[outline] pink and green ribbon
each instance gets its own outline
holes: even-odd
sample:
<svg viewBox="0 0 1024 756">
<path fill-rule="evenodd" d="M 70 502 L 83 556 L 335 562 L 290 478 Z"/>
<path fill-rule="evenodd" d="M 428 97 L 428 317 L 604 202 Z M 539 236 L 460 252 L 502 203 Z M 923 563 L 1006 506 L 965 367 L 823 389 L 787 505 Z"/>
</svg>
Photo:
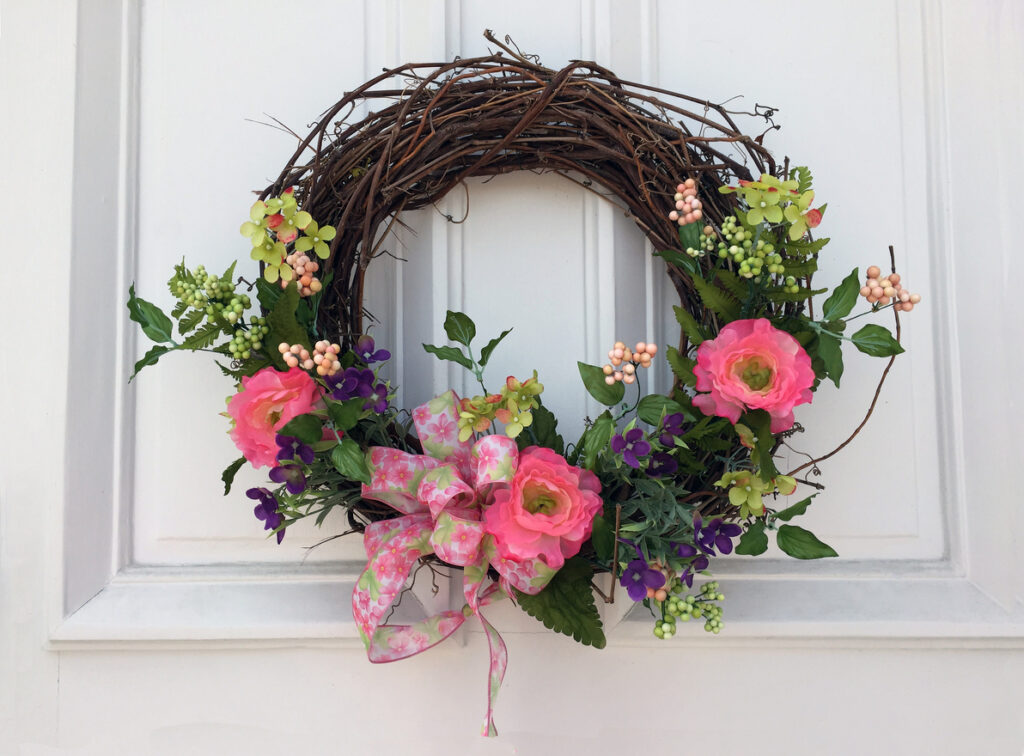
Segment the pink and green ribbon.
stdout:
<svg viewBox="0 0 1024 756">
<path fill-rule="evenodd" d="M 511 482 L 519 463 L 516 441 L 501 435 L 487 435 L 473 443 L 458 441 L 458 397 L 450 390 L 415 409 L 412 417 L 425 454 L 412 454 L 388 447 L 373 447 L 367 452 L 372 481 L 362 487 L 362 497 L 385 503 L 404 515 L 368 525 L 363 538 L 368 561 L 353 593 L 353 614 L 371 662 L 390 662 L 418 654 L 446 639 L 472 614 L 480 620 L 489 644 L 490 662 L 487 711 L 482 734 L 492 736 L 497 734 L 491 713 L 507 666 L 507 650 L 502 638 L 480 610 L 514 588 L 533 595 L 541 590 L 556 572 L 538 559 L 517 562 L 496 556 L 492 538 L 484 530 L 481 515 L 491 489 Z M 449 610 L 410 625 L 382 625 L 382 620 L 404 587 L 418 558 L 433 553 L 448 564 L 463 567 L 465 607 L 462 611 Z M 485 586 L 488 564 L 496 568 L 502 583 Z"/>
</svg>

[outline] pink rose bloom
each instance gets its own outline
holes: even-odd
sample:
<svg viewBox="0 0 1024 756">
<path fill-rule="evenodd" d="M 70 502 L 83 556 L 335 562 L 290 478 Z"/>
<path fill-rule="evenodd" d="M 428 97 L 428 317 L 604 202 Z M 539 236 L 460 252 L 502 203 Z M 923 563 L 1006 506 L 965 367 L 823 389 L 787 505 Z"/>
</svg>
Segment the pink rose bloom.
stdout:
<svg viewBox="0 0 1024 756">
<path fill-rule="evenodd" d="M 484 529 L 494 537 L 499 557 L 515 561 L 526 560 L 538 557 L 553 569 L 560 569 L 566 559 L 578 553 L 585 539 L 590 535 L 594 517 L 603 507 L 600 482 L 592 472 L 568 465 L 564 458 L 550 449 L 533 446 L 521 451 L 517 470 L 510 484 L 495 491 L 493 503 L 484 512 Z"/>
<path fill-rule="evenodd" d="M 249 462 L 256 468 L 277 465 L 276 456 L 278 449 L 275 439 L 276 431 L 295 417 L 310 412 L 319 403 L 321 391 L 310 375 L 300 368 L 293 368 L 284 373 L 268 366 L 252 376 L 242 378 L 242 390 L 231 398 L 228 404 L 228 413 L 234 420 L 235 426 L 230 433 L 232 440 Z"/>
<path fill-rule="evenodd" d="M 725 417 L 735 424 L 745 410 L 765 409 L 771 416 L 770 432 L 777 433 L 790 429 L 794 423 L 793 406 L 812 401 L 811 387 L 815 377 L 809 356 L 792 336 L 773 327 L 766 318 L 733 321 L 726 325 L 715 339 L 702 342 L 697 350 L 697 364 L 694 369 L 697 390 L 712 392 L 695 396 L 693 402 L 704 414 Z"/>
</svg>

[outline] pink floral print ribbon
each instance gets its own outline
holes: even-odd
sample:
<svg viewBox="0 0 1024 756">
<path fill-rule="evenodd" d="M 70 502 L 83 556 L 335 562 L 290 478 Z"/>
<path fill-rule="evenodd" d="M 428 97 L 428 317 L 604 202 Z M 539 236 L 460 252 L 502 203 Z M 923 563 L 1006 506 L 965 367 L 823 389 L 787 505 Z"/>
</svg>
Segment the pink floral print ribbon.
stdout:
<svg viewBox="0 0 1024 756">
<path fill-rule="evenodd" d="M 380 663 L 407 658 L 430 648 L 454 633 L 470 615 L 479 618 L 488 641 L 490 656 L 488 705 L 482 735 L 497 735 L 492 716 L 494 703 L 507 666 L 507 648 L 497 631 L 483 615 L 480 609 L 515 588 L 532 595 L 540 591 L 556 572 L 538 559 L 517 561 L 497 557 L 492 538 L 485 532 L 481 517 L 493 487 L 510 483 L 518 466 L 517 442 L 502 435 L 487 435 L 473 443 L 458 441 L 458 397 L 451 390 L 413 410 L 413 420 L 425 454 L 418 455 L 387 447 L 372 447 L 368 452 L 371 482 L 362 487 L 363 498 L 382 502 L 403 513 L 402 517 L 375 522 L 366 528 L 363 544 L 369 559 L 353 593 L 353 614 L 371 662 Z M 464 568 L 464 594 L 466 605 L 462 611 L 449 610 L 411 625 L 386 625 L 381 621 L 405 585 L 418 558 L 435 552 L 444 562 Z M 501 574 L 501 583 L 483 588 L 489 563 Z"/>
</svg>

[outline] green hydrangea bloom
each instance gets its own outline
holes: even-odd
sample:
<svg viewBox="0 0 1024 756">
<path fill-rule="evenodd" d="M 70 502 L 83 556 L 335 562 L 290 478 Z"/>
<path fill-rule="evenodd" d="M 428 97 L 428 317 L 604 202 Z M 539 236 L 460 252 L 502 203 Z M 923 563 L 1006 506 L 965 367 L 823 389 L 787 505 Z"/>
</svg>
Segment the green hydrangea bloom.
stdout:
<svg viewBox="0 0 1024 756">
<path fill-rule="evenodd" d="M 335 227 L 328 225 L 321 228 L 315 221 L 310 220 L 303 230 L 304 235 L 295 242 L 295 250 L 303 252 L 313 250 L 319 259 L 326 259 L 329 255 L 329 247 L 327 243 L 334 239 L 336 235 Z"/>
</svg>

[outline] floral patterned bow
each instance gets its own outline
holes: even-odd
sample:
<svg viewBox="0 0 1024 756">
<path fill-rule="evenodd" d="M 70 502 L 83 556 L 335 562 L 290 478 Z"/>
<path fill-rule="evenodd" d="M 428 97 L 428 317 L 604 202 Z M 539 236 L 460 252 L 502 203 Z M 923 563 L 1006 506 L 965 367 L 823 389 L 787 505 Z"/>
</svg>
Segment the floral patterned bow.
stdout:
<svg viewBox="0 0 1024 756">
<path fill-rule="evenodd" d="M 366 528 L 363 544 L 369 559 L 353 593 L 353 614 L 371 662 L 390 662 L 418 654 L 447 638 L 472 614 L 479 618 L 488 641 L 490 654 L 488 706 L 482 734 L 492 736 L 497 734 L 492 718 L 493 706 L 507 666 L 507 648 L 497 631 L 481 613 L 481 608 L 514 588 L 533 594 L 539 592 L 556 572 L 539 559 L 515 561 L 499 557 L 481 519 L 492 488 L 511 482 L 520 458 L 515 440 L 499 435 L 487 435 L 473 443 L 459 441 L 457 424 L 459 399 L 451 390 L 415 409 L 412 416 L 425 454 L 418 455 L 387 447 L 372 447 L 368 452 L 371 483 L 363 485 L 362 497 L 387 504 L 402 513 L 402 517 L 375 522 Z M 405 585 L 417 559 L 434 552 L 444 562 L 464 568 L 464 594 L 467 606 L 461 611 L 449 610 L 411 625 L 384 625 L 381 620 Z M 489 563 L 502 575 L 501 586 L 492 584 L 482 591 Z"/>
</svg>

